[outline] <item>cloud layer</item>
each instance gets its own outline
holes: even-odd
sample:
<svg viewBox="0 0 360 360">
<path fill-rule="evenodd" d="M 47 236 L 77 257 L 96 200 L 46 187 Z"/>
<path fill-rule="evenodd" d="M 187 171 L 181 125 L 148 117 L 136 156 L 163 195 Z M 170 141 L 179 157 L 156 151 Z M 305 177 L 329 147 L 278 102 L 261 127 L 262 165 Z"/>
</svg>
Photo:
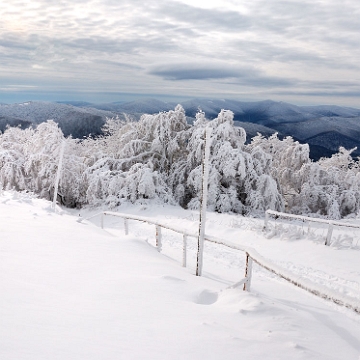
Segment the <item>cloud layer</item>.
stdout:
<svg viewBox="0 0 360 360">
<path fill-rule="evenodd" d="M 62 92 L 85 99 L 87 94 L 124 93 L 156 95 L 225 97 L 255 100 L 269 98 L 302 103 L 335 103 L 360 107 L 358 100 L 360 89 L 360 3 L 356 0 L 299 1 L 295 0 L 256 0 L 245 3 L 233 0 L 194 1 L 150 0 L 145 2 L 137 0 L 81 0 L 76 2 L 65 0 L 14 0 L 0 4 L 0 103 L 7 94 L 25 91 L 28 96 L 30 90 L 41 93 Z"/>
</svg>

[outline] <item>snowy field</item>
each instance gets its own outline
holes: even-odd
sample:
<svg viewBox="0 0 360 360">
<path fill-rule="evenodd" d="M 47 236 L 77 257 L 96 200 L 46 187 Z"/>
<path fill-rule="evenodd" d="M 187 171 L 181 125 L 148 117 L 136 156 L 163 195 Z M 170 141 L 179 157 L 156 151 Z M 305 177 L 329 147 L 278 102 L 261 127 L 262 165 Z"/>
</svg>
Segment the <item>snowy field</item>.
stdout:
<svg viewBox="0 0 360 360">
<path fill-rule="evenodd" d="M 89 221 L 78 222 L 79 216 L 85 218 L 97 212 L 59 210 L 55 215 L 50 208 L 50 203 L 22 194 L 6 192 L 0 198 L 0 359 L 8 360 L 77 359 L 248 359 L 360 359 L 360 314 L 309 294 L 254 264 L 251 292 L 228 288 L 244 276 L 245 257 L 242 252 L 211 243 L 205 244 L 203 277 L 195 277 L 196 239 L 188 238 L 188 267 L 182 268 L 182 236 L 168 230 L 162 232 L 163 246 L 161 255 L 155 250 L 155 226 L 129 220 L 129 235 L 125 236 L 123 220 L 113 217 L 105 217 L 105 231 L 99 227 L 100 218 L 96 217 Z M 269 232 L 263 233 L 263 220 L 231 215 L 208 213 L 206 233 L 241 245 L 254 247 L 261 255 L 296 275 L 360 302 L 360 231 L 341 229 L 334 230 L 331 247 L 324 246 L 325 229 L 315 225 L 309 229 L 302 224 L 286 222 L 271 222 Z M 198 213 L 174 207 L 173 206 L 123 206 L 119 211 L 153 219 L 178 228 L 196 232 Z"/>
</svg>

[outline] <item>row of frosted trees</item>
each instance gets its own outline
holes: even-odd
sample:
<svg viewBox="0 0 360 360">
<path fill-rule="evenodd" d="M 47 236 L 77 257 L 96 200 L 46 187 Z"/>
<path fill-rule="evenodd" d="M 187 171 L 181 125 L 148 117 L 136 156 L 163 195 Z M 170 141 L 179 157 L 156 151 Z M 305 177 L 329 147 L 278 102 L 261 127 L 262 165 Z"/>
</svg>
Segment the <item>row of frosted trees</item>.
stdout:
<svg viewBox="0 0 360 360">
<path fill-rule="evenodd" d="M 290 137 L 281 140 L 275 135 L 268 138 L 258 135 L 247 145 L 245 129 L 234 126 L 232 112 L 224 110 L 212 121 L 207 120 L 200 110 L 193 125 L 188 125 L 183 108 L 178 105 L 174 110 L 153 115 L 143 115 L 138 122 L 109 119 L 104 128 L 104 136 L 81 140 L 64 137 L 57 124 L 52 121 L 40 124 L 34 129 L 8 128 L 0 137 L 0 180 L 2 188 L 31 191 L 46 199 L 52 199 L 61 143 L 66 140 L 66 147 L 59 189 L 59 197 L 63 204 L 70 207 L 95 206 L 115 207 L 125 202 L 147 202 L 151 199 L 172 204 L 177 204 L 190 209 L 198 209 L 201 184 L 201 166 L 203 154 L 205 127 L 212 127 L 210 151 L 208 203 L 209 210 L 221 212 L 234 212 L 244 214 L 263 212 L 267 209 L 284 210 L 299 214 L 314 214 L 338 218 L 357 213 L 360 207 L 360 180 L 359 163 L 351 158 L 351 150 L 340 149 L 339 153 L 330 158 L 321 159 L 317 162 L 310 161 L 308 145 L 299 144 Z"/>
</svg>

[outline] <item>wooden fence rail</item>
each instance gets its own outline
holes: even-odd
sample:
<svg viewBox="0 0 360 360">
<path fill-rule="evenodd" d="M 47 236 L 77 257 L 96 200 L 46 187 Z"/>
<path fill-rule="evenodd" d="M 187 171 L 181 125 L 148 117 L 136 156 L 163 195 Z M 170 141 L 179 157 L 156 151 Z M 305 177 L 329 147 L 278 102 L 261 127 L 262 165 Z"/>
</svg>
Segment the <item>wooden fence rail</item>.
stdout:
<svg viewBox="0 0 360 360">
<path fill-rule="evenodd" d="M 244 291 L 250 291 L 252 272 L 252 263 L 254 262 L 271 273 L 273 273 L 294 285 L 321 298 L 328 300 L 352 310 L 360 314 L 360 301 L 334 292 L 327 288 L 304 279 L 273 263 L 269 260 L 263 257 L 254 249 L 249 247 L 245 247 L 213 236 L 205 235 L 205 241 L 210 242 L 244 252 L 246 255 L 245 277 L 230 287 L 231 288 L 242 286 Z M 161 227 L 183 235 L 183 258 L 182 265 L 186 268 L 187 258 L 187 238 L 192 237 L 197 238 L 198 234 L 190 232 L 152 220 L 148 218 L 115 212 L 105 211 L 84 220 L 88 220 L 97 216 L 101 215 L 101 227 L 104 228 L 104 216 L 113 216 L 123 218 L 124 220 L 125 235 L 129 233 L 128 220 L 134 220 L 147 223 L 155 226 L 156 246 L 159 253 L 162 247 L 161 240 Z M 268 210 L 266 214 L 276 215 L 283 214 Z M 318 219 L 321 222 L 327 222 L 326 220 Z M 314 220 L 312 217 L 308 219 Z M 350 226 L 359 228 L 358 226 Z"/>
<path fill-rule="evenodd" d="M 340 222 L 331 220 L 321 219 L 303 216 L 291 214 L 284 213 L 271 210 L 267 210 L 265 214 L 264 226 L 264 230 L 266 230 L 268 226 L 269 219 L 271 215 L 275 217 L 275 221 L 279 217 L 291 219 L 296 219 L 301 221 L 310 223 L 311 222 L 326 224 L 328 225 L 328 230 L 327 235 L 325 239 L 325 245 L 330 245 L 331 241 L 332 234 L 334 226 L 360 229 L 360 225 L 353 224 Z"/>
</svg>

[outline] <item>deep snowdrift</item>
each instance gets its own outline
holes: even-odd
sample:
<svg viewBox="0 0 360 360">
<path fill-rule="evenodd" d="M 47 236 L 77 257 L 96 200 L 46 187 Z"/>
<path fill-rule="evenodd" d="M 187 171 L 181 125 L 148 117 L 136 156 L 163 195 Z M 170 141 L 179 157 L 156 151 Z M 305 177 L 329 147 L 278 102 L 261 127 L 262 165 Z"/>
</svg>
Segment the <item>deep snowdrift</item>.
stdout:
<svg viewBox="0 0 360 360">
<path fill-rule="evenodd" d="M 163 231 L 163 255 L 153 249 L 154 227 L 130 221 L 130 235 L 124 237 L 122 221 L 112 218 L 106 219 L 106 232 L 89 222 L 79 223 L 76 217 L 65 212 L 53 214 L 49 202 L 14 193 L 4 193 L 0 198 L 1 231 L 0 248 L 0 359 L 239 359 L 358 359 L 360 354 L 360 315 L 315 297 L 255 267 L 251 294 L 227 287 L 244 276 L 244 254 L 215 245 L 205 244 L 204 277 L 194 277 L 195 240 L 189 239 L 189 267 L 181 268 L 181 236 Z M 282 240 L 276 236 L 270 239 L 265 238 L 259 221 L 235 216 L 209 213 L 207 233 L 254 247 L 263 255 L 296 273 L 358 299 L 360 278 L 359 252 L 357 247 L 325 246 L 313 239 L 289 240 L 291 234 L 283 232 Z M 197 214 L 172 207 L 152 207 L 145 208 L 128 207 L 120 210 L 157 218 L 187 229 L 196 229 Z"/>
</svg>

